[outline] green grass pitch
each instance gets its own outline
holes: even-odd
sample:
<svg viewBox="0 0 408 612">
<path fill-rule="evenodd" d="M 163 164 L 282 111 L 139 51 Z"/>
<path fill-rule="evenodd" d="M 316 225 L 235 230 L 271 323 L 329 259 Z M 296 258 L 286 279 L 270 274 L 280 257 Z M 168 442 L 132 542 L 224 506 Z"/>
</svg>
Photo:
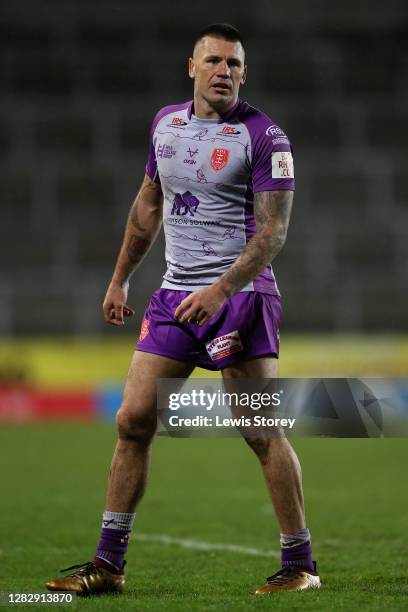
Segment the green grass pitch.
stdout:
<svg viewBox="0 0 408 612">
<path fill-rule="evenodd" d="M 155 444 L 150 485 L 139 509 L 128 558 L 126 594 L 78 600 L 75 610 L 155 610 L 322 610 L 406 610 L 408 601 L 406 524 L 408 496 L 404 473 L 408 455 L 406 439 L 369 440 L 311 439 L 293 440 L 303 466 L 308 518 L 323 584 L 319 592 L 285 593 L 265 598 L 255 598 L 253 590 L 278 568 L 278 531 L 256 459 L 240 439 L 160 439 Z M 41 591 L 44 581 L 58 573 L 58 569 L 87 560 L 92 556 L 98 535 L 103 507 L 106 476 L 115 438 L 114 425 L 71 425 L 3 426 L 0 431 L 1 507 L 0 538 L 0 591 Z M 237 550 L 217 549 L 217 545 L 235 545 L 271 552 L 271 556 L 253 555 Z M 197 542 L 209 544 L 201 550 Z M 184 541 L 192 541 L 191 548 Z"/>
</svg>

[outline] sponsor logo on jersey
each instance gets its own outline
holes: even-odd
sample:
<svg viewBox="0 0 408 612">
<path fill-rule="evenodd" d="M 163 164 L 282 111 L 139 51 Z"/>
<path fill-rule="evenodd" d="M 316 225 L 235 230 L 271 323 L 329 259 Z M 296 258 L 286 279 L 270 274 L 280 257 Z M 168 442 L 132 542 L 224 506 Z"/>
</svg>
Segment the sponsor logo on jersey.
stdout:
<svg viewBox="0 0 408 612">
<path fill-rule="evenodd" d="M 176 193 L 173 201 L 173 205 L 171 211 L 171 215 L 180 215 L 184 216 L 188 214 L 193 217 L 199 205 L 199 200 L 189 191 L 187 191 L 182 194 Z"/>
<path fill-rule="evenodd" d="M 272 152 L 272 178 L 294 178 L 294 169 L 293 158 L 291 152 L 286 152 L 281 151 L 277 152 Z"/>
<path fill-rule="evenodd" d="M 213 169 L 217 172 L 223 169 L 227 165 L 229 157 L 229 150 L 225 148 L 218 148 L 218 147 L 213 150 L 211 157 L 211 161 L 210 162 Z"/>
<path fill-rule="evenodd" d="M 273 145 L 282 144 L 289 144 L 289 140 L 285 137 L 280 137 L 278 138 L 274 138 L 272 139 L 272 143 Z"/>
<path fill-rule="evenodd" d="M 231 126 L 224 126 L 222 132 L 228 134 L 239 134 L 240 132 L 235 128 Z"/>
<path fill-rule="evenodd" d="M 189 153 L 189 158 L 184 159 L 183 162 L 183 163 L 191 165 L 195 165 L 197 163 L 196 160 L 192 159 L 198 152 L 199 150 L 197 149 L 193 150 L 189 147 L 187 150 L 188 155 Z"/>
<path fill-rule="evenodd" d="M 210 358 L 214 361 L 224 358 L 243 349 L 243 345 L 240 338 L 238 330 L 234 330 L 234 331 L 216 338 L 211 341 L 206 343 L 206 348 Z"/>
<path fill-rule="evenodd" d="M 217 132 L 217 135 L 230 136 L 236 136 L 240 134 L 241 132 L 234 127 L 232 126 L 224 126 L 222 130 L 223 131 Z"/>
<path fill-rule="evenodd" d="M 286 135 L 282 129 L 275 125 L 272 125 L 267 128 L 265 133 L 266 133 L 267 136 L 282 136 L 286 137 Z"/>
<path fill-rule="evenodd" d="M 149 320 L 145 319 L 144 319 L 141 326 L 141 329 L 139 338 L 139 342 L 143 341 L 147 336 L 149 332 Z"/>
<path fill-rule="evenodd" d="M 166 158 L 170 159 L 176 155 L 176 150 L 173 146 L 165 144 L 159 144 L 157 148 L 157 157 L 160 158 Z"/>
<path fill-rule="evenodd" d="M 187 122 L 183 120 L 184 119 L 178 117 L 174 117 L 172 120 L 171 125 L 174 126 L 183 126 L 187 125 Z"/>
</svg>

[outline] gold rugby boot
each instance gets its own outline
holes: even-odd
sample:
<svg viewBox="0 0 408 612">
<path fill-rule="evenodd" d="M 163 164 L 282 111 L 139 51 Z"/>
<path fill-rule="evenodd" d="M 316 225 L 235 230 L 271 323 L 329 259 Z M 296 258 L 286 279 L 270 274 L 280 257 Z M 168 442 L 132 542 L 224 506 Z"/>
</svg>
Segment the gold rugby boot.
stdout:
<svg viewBox="0 0 408 612">
<path fill-rule="evenodd" d="M 96 567 L 93 562 L 86 562 L 86 563 L 71 566 L 60 571 L 63 572 L 71 570 L 76 570 L 75 572 L 60 578 L 56 578 L 49 581 L 46 584 L 47 589 L 54 591 L 73 591 L 79 596 L 85 596 L 95 594 L 118 592 L 123 592 L 125 583 L 125 579 L 124 574 L 115 574 L 103 568 Z"/>
<path fill-rule="evenodd" d="M 321 587 L 321 582 L 315 566 L 315 571 L 307 570 L 303 568 L 294 566 L 285 566 L 273 575 L 267 578 L 267 583 L 263 586 L 257 589 L 255 593 L 257 595 L 266 595 L 283 591 L 294 591 L 310 589 L 317 589 Z"/>
</svg>

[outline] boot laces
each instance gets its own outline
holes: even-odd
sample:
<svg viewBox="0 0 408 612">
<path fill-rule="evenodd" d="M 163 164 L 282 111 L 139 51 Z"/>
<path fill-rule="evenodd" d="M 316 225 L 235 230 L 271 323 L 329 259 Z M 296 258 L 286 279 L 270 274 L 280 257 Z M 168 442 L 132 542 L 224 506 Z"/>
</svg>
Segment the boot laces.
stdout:
<svg viewBox="0 0 408 612">
<path fill-rule="evenodd" d="M 274 583 L 272 584 L 283 584 L 293 579 L 299 575 L 299 573 L 303 571 L 301 568 L 294 566 L 287 566 L 282 568 L 277 572 L 271 576 L 266 579 L 268 584 Z"/>
<path fill-rule="evenodd" d="M 61 573 L 72 570 L 79 570 L 72 573 L 67 576 L 87 576 L 95 572 L 99 571 L 97 567 L 95 566 L 93 562 L 89 561 L 81 564 L 77 564 L 60 570 Z"/>
</svg>

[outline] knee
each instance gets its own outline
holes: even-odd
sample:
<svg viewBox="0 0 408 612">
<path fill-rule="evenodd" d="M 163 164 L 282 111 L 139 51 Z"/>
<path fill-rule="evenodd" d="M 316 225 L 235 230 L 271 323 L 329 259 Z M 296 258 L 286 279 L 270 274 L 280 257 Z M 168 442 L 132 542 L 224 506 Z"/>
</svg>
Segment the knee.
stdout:
<svg viewBox="0 0 408 612">
<path fill-rule="evenodd" d="M 246 443 L 247 443 L 257 456 L 261 463 L 261 464 L 265 465 L 268 461 L 270 454 L 271 441 L 267 438 L 245 438 Z"/>
<path fill-rule="evenodd" d="M 119 438 L 123 440 L 131 440 L 139 443 L 143 445 L 149 445 L 155 433 L 157 424 L 156 414 L 152 415 L 144 415 L 137 411 L 134 407 L 130 408 L 123 404 L 116 416 L 116 424 Z"/>
</svg>

